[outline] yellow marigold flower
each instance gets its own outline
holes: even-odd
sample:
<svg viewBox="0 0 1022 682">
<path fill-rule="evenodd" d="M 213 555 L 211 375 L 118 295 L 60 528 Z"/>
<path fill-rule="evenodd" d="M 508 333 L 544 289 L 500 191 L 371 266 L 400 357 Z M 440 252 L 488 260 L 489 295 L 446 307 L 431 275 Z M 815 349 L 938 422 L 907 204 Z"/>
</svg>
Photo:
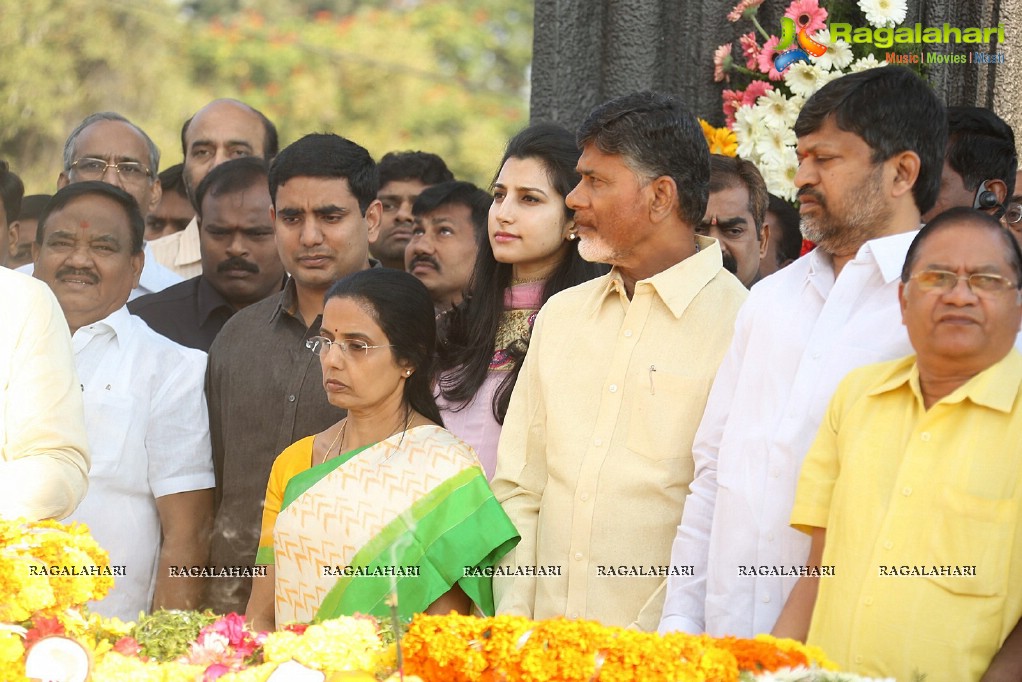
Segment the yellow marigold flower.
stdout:
<svg viewBox="0 0 1022 682">
<path fill-rule="evenodd" d="M 307 666 L 328 672 L 372 669 L 383 646 L 372 622 L 363 618 L 341 617 L 308 627 L 302 635 L 289 632 L 271 633 L 264 644 L 264 657 L 267 662 L 281 663 L 293 659 Z"/>
<path fill-rule="evenodd" d="M 25 651 L 24 643 L 22 635 L 12 629 L 4 628 L 0 630 L 0 664 L 22 663 Z"/>
<path fill-rule="evenodd" d="M 218 682 L 265 682 L 279 664 L 277 663 L 265 663 L 260 665 L 250 667 L 240 671 L 227 673 L 218 678 Z"/>
</svg>

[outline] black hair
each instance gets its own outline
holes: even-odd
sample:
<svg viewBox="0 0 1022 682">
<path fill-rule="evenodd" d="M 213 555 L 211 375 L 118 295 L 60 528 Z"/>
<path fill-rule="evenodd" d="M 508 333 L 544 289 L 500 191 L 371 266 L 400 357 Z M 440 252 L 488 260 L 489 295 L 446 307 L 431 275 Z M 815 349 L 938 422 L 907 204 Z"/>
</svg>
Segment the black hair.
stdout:
<svg viewBox="0 0 1022 682">
<path fill-rule="evenodd" d="M 400 181 L 417 180 L 426 185 L 433 185 L 454 180 L 454 176 L 440 156 L 432 153 L 420 151 L 403 151 L 399 152 L 387 152 L 378 163 L 380 188 L 392 181 Z"/>
<path fill-rule="evenodd" d="M 215 197 L 240 191 L 256 185 L 267 186 L 268 168 L 265 161 L 258 157 L 241 157 L 226 161 L 212 168 L 199 184 L 195 191 L 193 207 L 200 218 L 202 214 L 201 206 L 204 199 L 207 194 Z"/>
<path fill-rule="evenodd" d="M 440 380 L 440 392 L 447 401 L 464 405 L 475 396 L 486 378 L 503 312 L 505 293 L 512 283 L 513 265 L 497 262 L 488 238 L 481 241 L 472 278 L 471 294 L 441 320 L 443 342 L 440 349 L 441 368 L 448 371 Z M 538 160 L 544 168 L 553 187 L 560 196 L 566 219 L 573 217 L 573 211 L 563 204 L 563 199 L 581 179 L 575 169 L 580 153 L 571 132 L 554 123 L 536 123 L 524 129 L 509 141 L 494 180 L 509 158 Z M 544 285 L 541 303 L 545 303 L 554 294 L 607 272 L 607 266 L 586 261 L 578 253 L 578 244 L 576 240 L 567 242 L 563 258 Z M 503 423 L 529 342 L 529 335 L 512 342 L 507 350 L 513 364 L 496 391 L 491 409 L 498 423 Z"/>
<path fill-rule="evenodd" d="M 752 162 L 736 157 L 730 157 L 711 153 L 710 160 L 710 178 L 708 189 L 711 194 L 735 187 L 745 188 L 748 196 L 748 209 L 753 219 L 757 239 L 761 239 L 763 226 L 769 201 L 769 196 L 765 182 L 760 172 Z"/>
<path fill-rule="evenodd" d="M 18 220 L 37 220 L 47 202 L 51 199 L 52 195 L 46 194 L 41 194 L 37 195 L 29 195 L 24 197 L 21 203 L 21 209 L 18 216 Z"/>
<path fill-rule="evenodd" d="M 24 192 L 24 185 L 20 177 L 10 170 L 7 161 L 0 160 L 0 199 L 2 199 L 6 222 L 10 223 L 18 219 L 21 211 L 21 205 Z M 6 257 L 6 254 L 0 254 L 0 256 Z"/>
<path fill-rule="evenodd" d="M 279 143 L 277 130 L 274 124 L 260 111 L 243 102 L 232 99 L 226 99 L 222 100 L 214 100 L 214 102 L 219 101 L 232 102 L 243 107 L 256 115 L 261 122 L 264 128 L 264 142 L 263 146 L 264 152 L 263 158 L 268 161 L 274 157 L 279 152 Z M 185 121 L 182 127 L 180 135 L 183 155 L 187 159 L 187 149 L 186 136 L 189 126 L 194 118 L 194 115 Z"/>
<path fill-rule="evenodd" d="M 276 206 L 276 195 L 278 187 L 294 177 L 304 177 L 346 179 L 351 192 L 357 200 L 363 215 L 377 195 L 379 186 L 377 166 L 367 150 L 352 141 L 334 134 L 308 134 L 285 148 L 274 158 L 269 171 L 269 188 L 272 201 Z"/>
<path fill-rule="evenodd" d="M 98 195 L 112 200 L 124 210 L 128 219 L 131 236 L 131 254 L 141 253 L 143 246 L 143 238 L 145 223 L 137 203 L 132 196 L 119 187 L 102 181 L 83 181 L 70 184 L 58 190 L 46 204 L 39 215 L 36 236 L 36 244 L 42 246 L 46 222 L 53 213 L 62 209 L 75 200 L 83 196 Z"/>
<path fill-rule="evenodd" d="M 324 304 L 334 298 L 348 298 L 365 304 L 367 309 L 393 346 L 392 351 L 396 359 L 410 364 L 415 370 L 405 382 L 403 397 L 405 404 L 442 427 L 443 421 L 433 393 L 436 339 L 435 310 L 428 290 L 417 278 L 403 271 L 386 268 L 372 268 L 346 276 L 332 285 L 325 295 Z"/>
<path fill-rule="evenodd" d="M 171 166 L 160 172 L 158 176 L 161 183 L 162 191 L 165 196 L 169 192 L 175 192 L 183 198 L 188 198 L 187 192 L 183 177 L 183 164 L 179 163 Z"/>
<path fill-rule="evenodd" d="M 490 194 L 471 183 L 463 181 L 447 181 L 428 187 L 420 193 L 413 204 L 412 211 L 414 216 L 419 217 L 432 212 L 443 206 L 454 205 L 463 205 L 470 209 L 475 238 L 479 244 L 487 238 L 487 225 L 489 209 L 492 202 Z"/>
<path fill-rule="evenodd" d="M 947 137 L 945 106 L 926 82 L 908 68 L 891 65 L 848 74 L 827 83 L 808 99 L 799 113 L 794 128 L 795 135 L 802 137 L 820 129 L 832 114 L 838 129 L 853 133 L 864 140 L 872 150 L 872 161 L 876 165 L 906 150 L 916 153 L 920 160 L 919 173 L 912 191 L 916 206 L 920 213 L 926 213 L 934 204 L 938 195 Z"/>
<path fill-rule="evenodd" d="M 1008 261 L 1012 268 L 1016 279 L 1016 288 L 1022 290 L 1022 251 L 1009 230 L 1004 229 L 1000 222 L 987 213 L 968 207 L 958 206 L 940 213 L 919 230 L 908 249 L 901 274 L 901 282 L 908 283 L 922 245 L 932 234 L 940 230 L 965 224 L 986 228 L 988 231 L 995 232 L 1002 240 Z"/>
<path fill-rule="evenodd" d="M 577 139 L 579 149 L 590 143 L 603 153 L 621 155 L 634 172 L 648 179 L 664 176 L 672 177 L 677 188 L 680 215 L 688 224 L 697 225 L 703 220 L 708 199 L 709 167 L 709 151 L 703 131 L 694 115 L 676 96 L 647 91 L 616 98 L 597 107 L 590 113 L 579 129 Z"/>
<path fill-rule="evenodd" d="M 946 159 L 950 167 L 961 176 L 965 188 L 975 191 L 985 179 L 998 179 L 1004 182 L 1007 188 L 1006 198 L 1014 194 L 1016 173 L 1018 164 L 1015 146 L 1015 138 L 1011 127 L 990 109 L 971 106 L 952 106 L 947 108 L 948 138 L 946 152 Z"/>
<path fill-rule="evenodd" d="M 770 193 L 768 207 L 768 212 L 773 213 L 777 219 L 777 223 L 770 223 L 771 231 L 779 231 L 780 237 L 776 251 L 777 265 L 779 268 L 783 263 L 796 260 L 800 257 L 803 238 L 800 229 L 800 217 L 798 211 L 787 201 Z"/>
</svg>

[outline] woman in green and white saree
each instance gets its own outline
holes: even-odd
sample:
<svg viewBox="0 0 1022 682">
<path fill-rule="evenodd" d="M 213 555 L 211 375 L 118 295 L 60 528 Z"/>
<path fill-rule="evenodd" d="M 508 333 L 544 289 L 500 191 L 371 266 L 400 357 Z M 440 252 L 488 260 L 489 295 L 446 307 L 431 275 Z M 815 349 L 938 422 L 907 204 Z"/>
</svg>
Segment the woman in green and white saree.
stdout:
<svg viewBox="0 0 1022 682">
<path fill-rule="evenodd" d="M 432 394 L 435 339 L 434 309 L 429 294 L 420 281 L 405 272 L 376 268 L 341 279 L 327 293 L 320 335 L 307 340 L 308 348 L 320 356 L 324 386 L 330 403 L 347 410 L 347 417 L 325 431 L 297 442 L 277 457 L 268 483 L 257 563 L 267 565 L 267 576 L 255 579 L 246 614 L 254 627 L 270 630 L 291 622 L 308 622 L 357 613 L 390 615 L 389 596 L 396 591 L 398 612 L 406 618 L 415 613 L 494 613 L 490 574 L 494 565 L 519 541 L 518 533 L 494 498 L 473 449 L 442 428 L 442 420 Z"/>
</svg>

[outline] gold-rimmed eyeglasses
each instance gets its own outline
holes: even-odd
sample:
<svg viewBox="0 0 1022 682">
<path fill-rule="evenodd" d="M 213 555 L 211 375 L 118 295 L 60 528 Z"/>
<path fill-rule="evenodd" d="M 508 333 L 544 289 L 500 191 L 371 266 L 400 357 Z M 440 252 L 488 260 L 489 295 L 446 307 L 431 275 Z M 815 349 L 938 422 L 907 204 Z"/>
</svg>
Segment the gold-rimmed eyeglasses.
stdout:
<svg viewBox="0 0 1022 682">
<path fill-rule="evenodd" d="M 965 280 L 973 293 L 977 295 L 994 295 L 1004 291 L 1017 288 L 1016 284 L 1007 278 L 993 273 L 975 273 L 964 275 L 942 270 L 923 270 L 910 277 L 922 291 L 927 291 L 945 293 L 955 288 L 960 280 Z"/>
<path fill-rule="evenodd" d="M 71 164 L 70 168 L 76 170 L 78 175 L 84 180 L 98 180 L 102 178 L 108 168 L 113 168 L 125 183 L 135 182 L 139 183 L 151 177 L 151 170 L 141 163 L 133 161 L 124 161 L 117 163 L 108 163 L 102 159 L 90 157 L 82 157 Z"/>
</svg>

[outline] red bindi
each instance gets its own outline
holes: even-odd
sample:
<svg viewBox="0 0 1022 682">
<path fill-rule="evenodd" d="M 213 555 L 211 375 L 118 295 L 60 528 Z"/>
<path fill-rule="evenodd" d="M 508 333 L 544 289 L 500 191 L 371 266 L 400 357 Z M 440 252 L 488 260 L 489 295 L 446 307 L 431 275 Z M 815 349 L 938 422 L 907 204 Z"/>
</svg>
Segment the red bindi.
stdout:
<svg viewBox="0 0 1022 682">
<path fill-rule="evenodd" d="M 90 225 L 88 220 L 81 220 L 79 226 L 83 229 L 87 229 L 91 226 Z"/>
</svg>

